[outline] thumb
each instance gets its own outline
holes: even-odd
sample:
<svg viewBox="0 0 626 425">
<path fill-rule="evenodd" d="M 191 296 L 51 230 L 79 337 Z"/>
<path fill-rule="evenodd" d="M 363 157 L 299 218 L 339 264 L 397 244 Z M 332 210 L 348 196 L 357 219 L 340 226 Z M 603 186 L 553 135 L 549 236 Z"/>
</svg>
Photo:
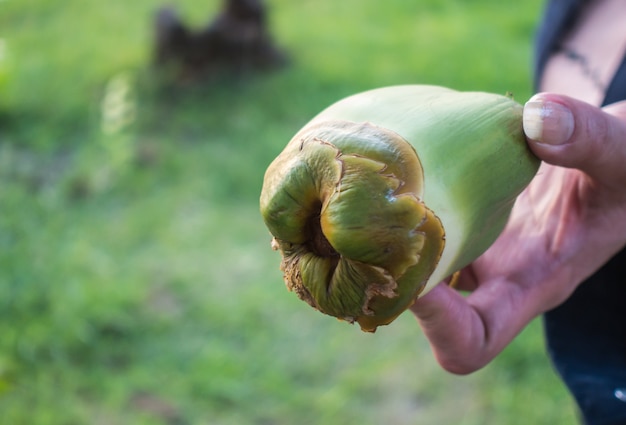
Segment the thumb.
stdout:
<svg viewBox="0 0 626 425">
<path fill-rule="evenodd" d="M 523 118 L 524 130 L 529 141 L 530 148 L 545 162 L 563 167 L 580 169 L 594 179 L 608 186 L 623 188 L 626 180 L 626 111 L 626 101 L 613 104 L 602 109 L 566 96 L 548 93 L 541 93 L 532 97 L 525 105 Z"/>
</svg>

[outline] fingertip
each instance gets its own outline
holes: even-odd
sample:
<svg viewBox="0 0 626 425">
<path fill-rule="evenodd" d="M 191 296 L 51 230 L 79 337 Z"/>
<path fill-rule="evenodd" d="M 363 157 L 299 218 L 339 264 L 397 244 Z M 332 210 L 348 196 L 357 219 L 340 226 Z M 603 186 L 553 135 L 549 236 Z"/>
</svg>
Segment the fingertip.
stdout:
<svg viewBox="0 0 626 425">
<path fill-rule="evenodd" d="M 620 112 L 621 108 L 603 109 L 570 97 L 553 93 L 539 93 L 531 98 L 524 107 L 523 124 L 529 147 L 540 159 L 550 164 L 568 168 L 576 168 L 601 181 L 612 181 L 618 176 L 623 176 L 625 171 L 623 164 L 626 159 L 626 148 L 623 141 L 626 136 L 626 124 Z"/>
<path fill-rule="evenodd" d="M 548 96 L 543 94 L 539 94 L 532 97 L 524 106 L 523 119 L 523 128 L 526 135 L 531 143 L 552 146 L 559 146 L 569 142 L 574 132 L 575 122 L 574 116 L 572 112 L 566 105 L 553 100 Z"/>
<path fill-rule="evenodd" d="M 428 320 L 441 309 L 441 304 L 444 299 L 445 301 L 447 289 L 450 289 L 446 283 L 442 282 L 433 287 L 428 293 L 420 296 L 418 298 L 410 308 L 419 320 Z"/>
</svg>

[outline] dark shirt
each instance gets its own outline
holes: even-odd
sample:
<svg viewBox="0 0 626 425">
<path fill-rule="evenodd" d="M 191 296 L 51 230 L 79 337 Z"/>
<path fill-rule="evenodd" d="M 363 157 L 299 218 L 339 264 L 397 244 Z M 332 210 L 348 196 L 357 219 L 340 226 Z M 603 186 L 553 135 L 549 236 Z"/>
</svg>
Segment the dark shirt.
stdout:
<svg viewBox="0 0 626 425">
<path fill-rule="evenodd" d="M 578 403 L 583 421 L 588 425 L 626 425 L 626 249 L 624 249 L 597 272 L 578 287 L 572 296 L 563 304 L 544 315 L 544 321 L 548 350 L 554 364 Z M 535 63 L 535 88 L 539 80 L 549 56 L 557 50 L 561 39 L 574 24 L 586 0 L 551 0 L 546 5 L 545 12 L 537 33 Z M 626 56 L 607 89 L 603 105 L 626 99 Z"/>
</svg>

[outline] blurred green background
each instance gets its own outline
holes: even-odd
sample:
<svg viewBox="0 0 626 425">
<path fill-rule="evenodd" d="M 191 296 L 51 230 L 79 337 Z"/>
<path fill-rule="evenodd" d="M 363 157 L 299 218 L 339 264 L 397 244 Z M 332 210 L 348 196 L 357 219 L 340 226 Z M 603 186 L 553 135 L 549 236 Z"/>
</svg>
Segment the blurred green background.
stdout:
<svg viewBox="0 0 626 425">
<path fill-rule="evenodd" d="M 155 0 L 64 0 L 0 0 L 0 423 L 13 425 L 218 424 L 230 425 L 353 424 L 573 424 L 576 409 L 545 355 L 539 320 L 532 323 L 491 365 L 468 377 L 453 376 L 439 369 L 411 313 L 373 335 L 315 312 L 285 289 L 270 240 L 258 214 L 258 197 L 265 168 L 300 127 L 326 105 L 356 91 L 393 84 L 424 83 L 513 95 L 522 103 L 531 95 L 531 44 L 542 2 L 422 0 L 269 0 L 271 35 L 290 56 L 290 65 L 280 71 L 206 85 L 162 86 L 151 71 L 153 13 L 162 3 Z M 174 0 L 184 20 L 198 26 L 207 23 L 220 7 L 218 0 Z"/>
</svg>

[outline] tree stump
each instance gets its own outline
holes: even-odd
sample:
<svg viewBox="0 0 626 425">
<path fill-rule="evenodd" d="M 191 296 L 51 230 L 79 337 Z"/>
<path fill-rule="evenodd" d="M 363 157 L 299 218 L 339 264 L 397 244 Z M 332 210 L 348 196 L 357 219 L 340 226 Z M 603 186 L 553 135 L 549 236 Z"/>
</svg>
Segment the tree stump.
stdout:
<svg viewBox="0 0 626 425">
<path fill-rule="evenodd" d="M 225 75 L 238 76 L 252 72 L 275 69 L 286 64 L 286 55 L 275 46 L 267 28 L 265 7 L 261 0 L 224 0 L 223 10 L 204 28 L 194 31 L 186 26 L 172 7 L 163 7 L 157 12 L 154 25 L 155 29 L 155 62 L 157 67 L 172 70 L 176 79 L 183 81 L 195 80 Z"/>
</svg>

